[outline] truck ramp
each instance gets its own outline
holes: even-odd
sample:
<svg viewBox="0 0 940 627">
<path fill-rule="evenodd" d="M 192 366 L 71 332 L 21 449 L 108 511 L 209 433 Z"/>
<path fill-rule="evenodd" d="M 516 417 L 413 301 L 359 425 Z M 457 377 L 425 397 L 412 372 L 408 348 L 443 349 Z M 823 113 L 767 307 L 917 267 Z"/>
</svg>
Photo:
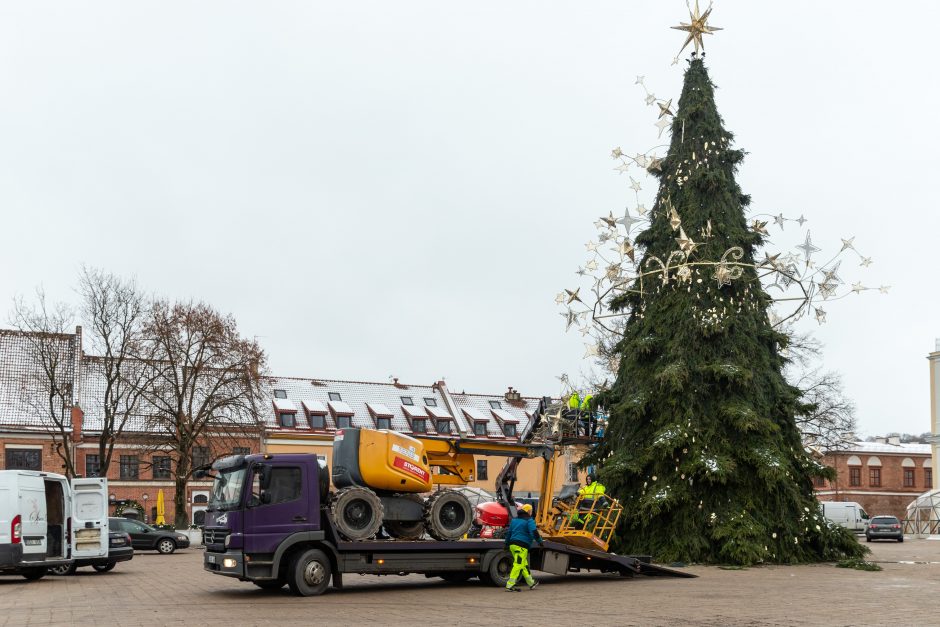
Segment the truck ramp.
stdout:
<svg viewBox="0 0 940 627">
<path fill-rule="evenodd" d="M 546 540 L 541 548 L 533 551 L 533 568 L 554 574 L 561 575 L 584 570 L 617 573 L 623 576 L 633 576 L 638 575 L 689 578 L 694 578 L 698 575 L 653 564 L 650 556 L 625 556 L 566 544 L 550 540 Z"/>
</svg>

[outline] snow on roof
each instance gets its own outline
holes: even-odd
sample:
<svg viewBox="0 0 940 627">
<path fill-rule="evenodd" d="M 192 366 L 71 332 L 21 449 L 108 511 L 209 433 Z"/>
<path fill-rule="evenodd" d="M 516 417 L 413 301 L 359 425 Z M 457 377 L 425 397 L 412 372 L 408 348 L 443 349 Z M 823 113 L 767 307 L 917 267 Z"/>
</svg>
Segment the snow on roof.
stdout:
<svg viewBox="0 0 940 627">
<path fill-rule="evenodd" d="M 449 419 L 453 420 L 454 417 L 445 409 L 441 407 L 427 406 L 426 409 L 429 414 L 436 419 Z"/>
<path fill-rule="evenodd" d="M 367 402 L 366 405 L 370 412 L 374 417 L 393 417 L 394 415 L 384 404 Z"/>
<path fill-rule="evenodd" d="M 534 397 L 524 397 L 518 402 L 510 403 L 501 395 L 485 395 L 461 393 L 457 394 L 452 392 L 451 396 L 459 409 L 470 418 L 477 420 L 486 421 L 488 437 L 504 437 L 501 425 L 498 421 L 488 419 L 494 408 L 491 404 L 499 403 L 499 411 L 503 412 L 510 417 L 510 421 L 518 423 L 517 429 L 518 433 L 522 433 L 529 423 L 530 415 L 534 414 L 539 404 L 539 399 Z M 468 409 L 472 411 L 474 415 L 467 414 Z"/>
<path fill-rule="evenodd" d="M 308 413 L 312 414 L 325 415 L 329 413 L 326 407 L 322 402 L 314 400 L 307 399 L 302 401 L 302 403 Z"/>
<path fill-rule="evenodd" d="M 288 399 L 274 398 L 273 403 L 276 410 L 282 412 L 297 412 L 297 407 L 292 401 Z"/>
<path fill-rule="evenodd" d="M 402 405 L 402 408 L 407 417 L 414 419 L 415 418 L 427 418 L 428 416 L 427 407 L 423 406 L 412 406 Z"/>
<path fill-rule="evenodd" d="M 474 421 L 481 422 L 486 422 L 490 420 L 490 417 L 486 415 L 482 412 L 475 408 L 470 407 L 468 408 L 462 408 L 462 411 L 467 418 Z"/>
<path fill-rule="evenodd" d="M 931 444 L 911 443 L 892 444 L 886 443 L 857 441 L 852 443 L 846 448 L 833 452 L 842 453 L 868 453 L 891 454 L 903 455 L 914 454 L 923 454 L 928 455 L 932 454 L 932 448 Z"/>
<path fill-rule="evenodd" d="M 520 419 L 505 410 L 499 409 L 490 409 L 491 413 L 501 422 L 506 423 L 518 423 Z"/>
<path fill-rule="evenodd" d="M 356 414 L 346 402 L 329 400 L 328 405 L 330 412 L 333 416 L 352 416 Z"/>
</svg>

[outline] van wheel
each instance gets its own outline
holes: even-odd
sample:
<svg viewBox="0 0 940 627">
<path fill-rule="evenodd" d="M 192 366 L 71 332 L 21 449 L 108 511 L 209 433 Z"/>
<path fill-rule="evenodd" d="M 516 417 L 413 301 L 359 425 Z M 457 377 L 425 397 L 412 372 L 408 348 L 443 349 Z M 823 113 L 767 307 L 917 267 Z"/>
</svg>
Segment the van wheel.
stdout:
<svg viewBox="0 0 940 627">
<path fill-rule="evenodd" d="M 176 545 L 174 541 L 168 538 L 165 538 L 160 540 L 157 544 L 156 548 L 159 553 L 164 554 L 172 554 L 176 549 Z"/>
<path fill-rule="evenodd" d="M 290 562 L 288 569 L 287 583 L 294 594 L 301 596 L 315 596 L 323 593 L 329 584 L 331 572 L 330 561 L 322 551 L 315 549 L 310 549 L 296 554 Z"/>
<path fill-rule="evenodd" d="M 95 571 L 100 573 L 104 572 L 108 572 L 114 569 L 116 562 L 111 562 L 103 565 L 100 564 L 91 566 Z"/>
<path fill-rule="evenodd" d="M 60 576 L 66 576 L 71 575 L 75 573 L 77 567 L 74 562 L 69 564 L 52 567 L 48 569 L 49 574 Z"/>
<path fill-rule="evenodd" d="M 22 571 L 22 576 L 26 579 L 32 581 L 40 579 L 47 574 L 47 568 L 43 567 L 38 568 L 29 568 Z"/>
<path fill-rule="evenodd" d="M 479 576 L 484 583 L 499 587 L 504 587 L 509 580 L 509 576 L 513 566 L 514 560 L 512 554 L 508 551 L 504 550 L 500 550 L 496 556 L 492 559 L 486 572 L 481 572 Z"/>
</svg>

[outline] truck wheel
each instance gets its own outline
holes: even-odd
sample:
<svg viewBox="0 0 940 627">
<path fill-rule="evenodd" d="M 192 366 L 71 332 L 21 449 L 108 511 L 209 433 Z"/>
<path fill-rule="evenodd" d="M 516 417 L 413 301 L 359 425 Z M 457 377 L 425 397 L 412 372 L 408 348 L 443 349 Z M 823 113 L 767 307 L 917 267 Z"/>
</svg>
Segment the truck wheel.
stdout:
<svg viewBox="0 0 940 627">
<path fill-rule="evenodd" d="M 472 511 L 469 500 L 463 494 L 453 491 L 443 490 L 437 492 L 426 500 L 424 515 L 425 524 L 430 535 L 437 540 L 453 540 L 461 538 L 469 529 L 472 522 Z"/>
<path fill-rule="evenodd" d="M 485 583 L 499 587 L 504 587 L 508 581 L 514 562 L 512 554 L 508 551 L 504 550 L 500 550 L 496 556 L 491 560 L 486 572 L 481 572 L 479 576 L 481 580 Z"/>
<path fill-rule="evenodd" d="M 295 554 L 288 567 L 288 585 L 293 593 L 300 596 L 313 596 L 321 594 L 329 585 L 331 570 L 329 559 L 321 550 L 311 549 Z"/>
<path fill-rule="evenodd" d="M 32 568 L 24 569 L 21 574 L 26 579 L 32 581 L 40 579 L 47 574 L 47 568 L 43 567 L 36 568 Z"/>
<path fill-rule="evenodd" d="M 110 562 L 106 564 L 101 564 L 91 566 L 96 571 L 100 573 L 112 571 L 117 564 L 114 562 Z"/>
<path fill-rule="evenodd" d="M 74 574 L 77 568 L 74 562 L 69 564 L 52 567 L 48 569 L 49 574 L 60 576 L 66 576 Z"/>
<path fill-rule="evenodd" d="M 336 528 L 342 536 L 350 540 L 364 540 L 375 536 L 382 524 L 384 509 L 378 496 L 369 489 L 360 487 L 350 487 L 339 490 L 336 494 L 330 509 L 330 514 Z"/>
</svg>

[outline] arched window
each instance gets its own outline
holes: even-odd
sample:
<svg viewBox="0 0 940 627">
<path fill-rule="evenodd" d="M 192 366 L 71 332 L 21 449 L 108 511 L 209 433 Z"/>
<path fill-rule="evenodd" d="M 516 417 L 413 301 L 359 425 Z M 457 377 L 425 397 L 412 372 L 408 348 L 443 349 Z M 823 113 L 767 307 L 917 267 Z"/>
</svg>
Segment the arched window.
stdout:
<svg viewBox="0 0 940 627">
<path fill-rule="evenodd" d="M 847 463 L 849 467 L 849 486 L 861 486 L 861 467 L 862 463 L 860 457 L 853 455 L 848 458 Z"/>
<path fill-rule="evenodd" d="M 879 458 L 875 456 L 870 456 L 867 461 L 867 464 L 869 472 L 869 487 L 881 487 L 881 462 Z"/>
<path fill-rule="evenodd" d="M 923 460 L 922 466 L 925 468 L 930 468 L 932 467 L 931 458 L 928 457 Z"/>
<path fill-rule="evenodd" d="M 879 468 L 882 464 L 880 460 L 877 456 L 870 456 L 867 461 L 867 465 L 871 467 L 874 466 Z"/>
<path fill-rule="evenodd" d="M 915 463 L 912 458 L 907 457 L 902 460 L 902 467 L 907 468 L 911 468 L 915 467 Z"/>
<path fill-rule="evenodd" d="M 847 461 L 847 465 L 852 466 L 861 466 L 862 464 L 861 460 L 858 456 L 854 455 L 853 455 L 849 457 Z"/>
<path fill-rule="evenodd" d="M 193 495 L 193 504 L 208 504 L 208 496 L 203 493 L 198 493 Z"/>
</svg>

